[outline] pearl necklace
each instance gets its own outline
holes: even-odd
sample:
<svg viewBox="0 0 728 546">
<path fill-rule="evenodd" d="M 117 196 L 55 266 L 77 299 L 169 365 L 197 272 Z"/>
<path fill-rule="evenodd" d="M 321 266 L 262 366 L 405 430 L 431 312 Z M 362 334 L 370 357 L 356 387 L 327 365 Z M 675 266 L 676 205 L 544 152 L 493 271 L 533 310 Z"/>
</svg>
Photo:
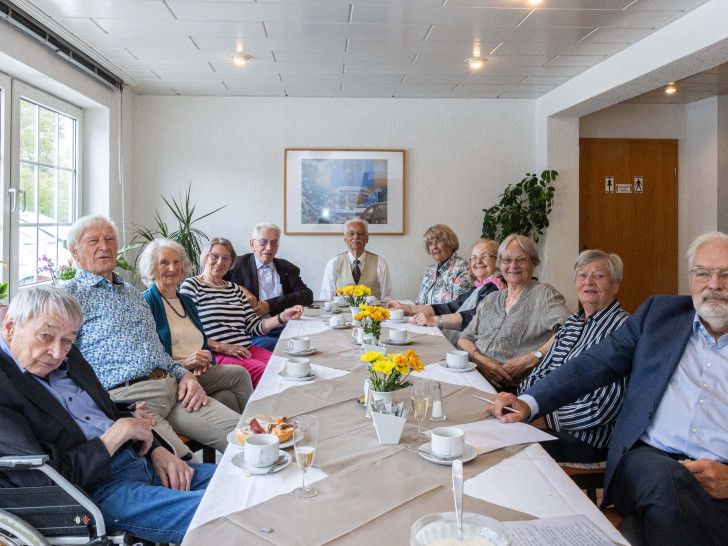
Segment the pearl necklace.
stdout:
<svg viewBox="0 0 728 546">
<path fill-rule="evenodd" d="M 206 284 L 214 288 L 224 288 L 226 285 L 226 281 L 223 280 L 221 284 L 217 284 L 207 279 L 206 275 L 204 274 L 202 275 L 201 276 L 201 280 Z"/>
</svg>

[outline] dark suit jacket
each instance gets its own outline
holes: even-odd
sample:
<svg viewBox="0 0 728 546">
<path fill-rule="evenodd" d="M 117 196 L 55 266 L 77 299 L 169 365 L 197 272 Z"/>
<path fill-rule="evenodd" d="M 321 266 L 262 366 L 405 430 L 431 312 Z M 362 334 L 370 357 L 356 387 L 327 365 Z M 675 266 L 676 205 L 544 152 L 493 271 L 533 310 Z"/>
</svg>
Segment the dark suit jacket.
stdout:
<svg viewBox="0 0 728 546">
<path fill-rule="evenodd" d="M 310 305 L 313 301 L 313 293 L 302 280 L 300 276 L 300 269 L 292 263 L 282 259 L 274 258 L 273 262 L 280 278 L 283 294 L 284 295 L 267 300 L 271 309 L 270 314 L 275 315 L 294 305 Z M 257 297 L 259 296 L 259 286 L 255 258 L 253 252 L 238 257 L 230 271 L 226 274 L 225 279 L 244 287 Z"/>
<path fill-rule="evenodd" d="M 649 425 L 690 338 L 695 311 L 690 296 L 655 296 L 650 298 L 618 329 L 597 345 L 566 363 L 524 393 L 534 396 L 539 406 L 539 415 L 545 415 L 589 392 L 630 375 L 623 405 L 610 441 L 605 479 L 605 503 L 608 502 L 610 482 L 621 457 L 634 446 Z"/>
<path fill-rule="evenodd" d="M 111 457 L 99 438 L 88 440 L 72 417 L 65 409 L 36 379 L 21 371 L 13 360 L 0 349 L 0 455 L 29 455 L 48 454 L 49 464 L 74 484 L 91 493 L 99 486 L 112 480 Z M 85 390 L 104 413 L 111 419 L 115 420 L 124 415 L 119 412 L 92 369 L 74 345 L 68 355 L 68 374 L 79 386 Z M 50 481 L 43 473 L 35 471 L 0 471 L 0 487 L 30 486 L 49 485 Z M 161 445 L 156 438 L 152 450 Z"/>
</svg>

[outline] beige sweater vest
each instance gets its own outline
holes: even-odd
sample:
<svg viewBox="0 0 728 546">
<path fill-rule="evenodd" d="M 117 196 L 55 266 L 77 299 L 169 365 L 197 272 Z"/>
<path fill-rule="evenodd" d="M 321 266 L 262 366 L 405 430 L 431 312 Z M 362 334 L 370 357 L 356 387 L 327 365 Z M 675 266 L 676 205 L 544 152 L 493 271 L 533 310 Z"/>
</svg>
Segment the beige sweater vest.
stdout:
<svg viewBox="0 0 728 546">
<path fill-rule="evenodd" d="M 377 272 L 378 268 L 378 255 L 371 253 L 365 251 L 366 255 L 364 268 L 358 284 L 369 287 L 373 296 L 380 298 L 381 293 L 379 285 Z M 348 251 L 337 255 L 337 260 L 336 269 L 337 273 L 336 278 L 336 289 L 343 288 L 354 283 L 352 272 L 352 266 L 348 256 Z"/>
</svg>

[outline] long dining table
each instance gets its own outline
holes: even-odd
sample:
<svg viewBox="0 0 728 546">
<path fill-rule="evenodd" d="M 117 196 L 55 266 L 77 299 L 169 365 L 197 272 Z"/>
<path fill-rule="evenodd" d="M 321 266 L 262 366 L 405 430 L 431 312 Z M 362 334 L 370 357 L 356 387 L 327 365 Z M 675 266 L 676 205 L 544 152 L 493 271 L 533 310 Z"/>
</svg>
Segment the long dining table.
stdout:
<svg viewBox="0 0 728 546">
<path fill-rule="evenodd" d="M 420 456 L 406 440 L 416 432 L 416 423 L 410 415 L 399 444 L 380 445 L 371 419 L 365 418 L 365 410 L 358 402 L 368 375 L 367 364 L 359 360 L 363 350 L 354 343 L 351 328 L 332 329 L 318 315 L 318 311 L 307 309 L 301 320 L 289 321 L 239 424 L 256 415 L 278 415 L 290 419 L 307 413 L 319 417 L 319 438 L 313 466 L 306 473 L 307 484 L 313 483 L 320 493 L 312 498 L 297 498 L 290 493 L 301 484 L 302 474 L 295 462 L 292 447 L 286 449 L 294 460 L 286 468 L 268 475 L 251 475 L 231 462 L 242 450 L 232 442 L 223 454 L 182 545 L 309 545 L 408 544 L 411 524 L 421 516 L 435 512 L 452 511 L 451 467 L 434 464 Z M 465 493 L 464 511 L 480 513 L 501 521 L 510 521 L 583 514 L 617 544 L 628 544 L 607 519 L 537 443 L 511 446 L 484 453 L 464 465 Z M 388 326 L 408 330 L 409 346 L 387 346 L 390 353 L 413 349 L 426 365 L 422 375 L 441 384 L 442 404 L 447 420 L 440 422 L 425 420 L 425 429 L 469 423 L 490 418 L 485 411 L 485 404 L 471 395 L 496 392 L 478 372 L 453 373 L 439 364 L 452 347 L 438 329 L 403 323 L 384 322 L 382 338 L 386 338 Z M 308 336 L 316 352 L 309 356 L 316 379 L 308 382 L 292 382 L 279 373 L 285 369 L 289 337 Z"/>
</svg>

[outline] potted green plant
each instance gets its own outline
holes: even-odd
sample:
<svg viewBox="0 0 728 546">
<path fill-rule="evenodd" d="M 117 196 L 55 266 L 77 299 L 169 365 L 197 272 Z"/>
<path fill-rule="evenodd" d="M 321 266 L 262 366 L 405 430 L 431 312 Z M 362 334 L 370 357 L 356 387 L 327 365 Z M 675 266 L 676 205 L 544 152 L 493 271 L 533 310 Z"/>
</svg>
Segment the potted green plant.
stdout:
<svg viewBox="0 0 728 546">
<path fill-rule="evenodd" d="M 162 198 L 177 221 L 178 225 L 176 230 L 172 231 L 162 219 L 158 211 L 155 211 L 155 227 L 151 228 L 135 225 L 134 230 L 135 237 L 133 243 L 138 246 L 142 246 L 160 236 L 171 239 L 182 245 L 193 265 L 193 276 L 201 271 L 199 256 L 203 245 L 209 238 L 204 232 L 194 226 L 194 224 L 222 209 L 225 205 L 195 218 L 196 205 L 190 204 L 190 187 L 189 185 L 185 196 L 178 201 L 172 197 L 171 203 L 166 198 Z M 135 243 L 138 238 L 141 242 Z"/>
<path fill-rule="evenodd" d="M 546 170 L 541 173 L 540 179 L 536 174 L 527 173 L 526 177 L 516 184 L 509 185 L 501 196 L 500 201 L 495 205 L 482 211 L 485 212 L 481 237 L 501 241 L 512 232 L 533 238 L 536 243 L 549 224 L 548 216 L 552 209 L 554 194 L 554 188 L 551 184 L 559 174 L 554 170 Z"/>
</svg>

